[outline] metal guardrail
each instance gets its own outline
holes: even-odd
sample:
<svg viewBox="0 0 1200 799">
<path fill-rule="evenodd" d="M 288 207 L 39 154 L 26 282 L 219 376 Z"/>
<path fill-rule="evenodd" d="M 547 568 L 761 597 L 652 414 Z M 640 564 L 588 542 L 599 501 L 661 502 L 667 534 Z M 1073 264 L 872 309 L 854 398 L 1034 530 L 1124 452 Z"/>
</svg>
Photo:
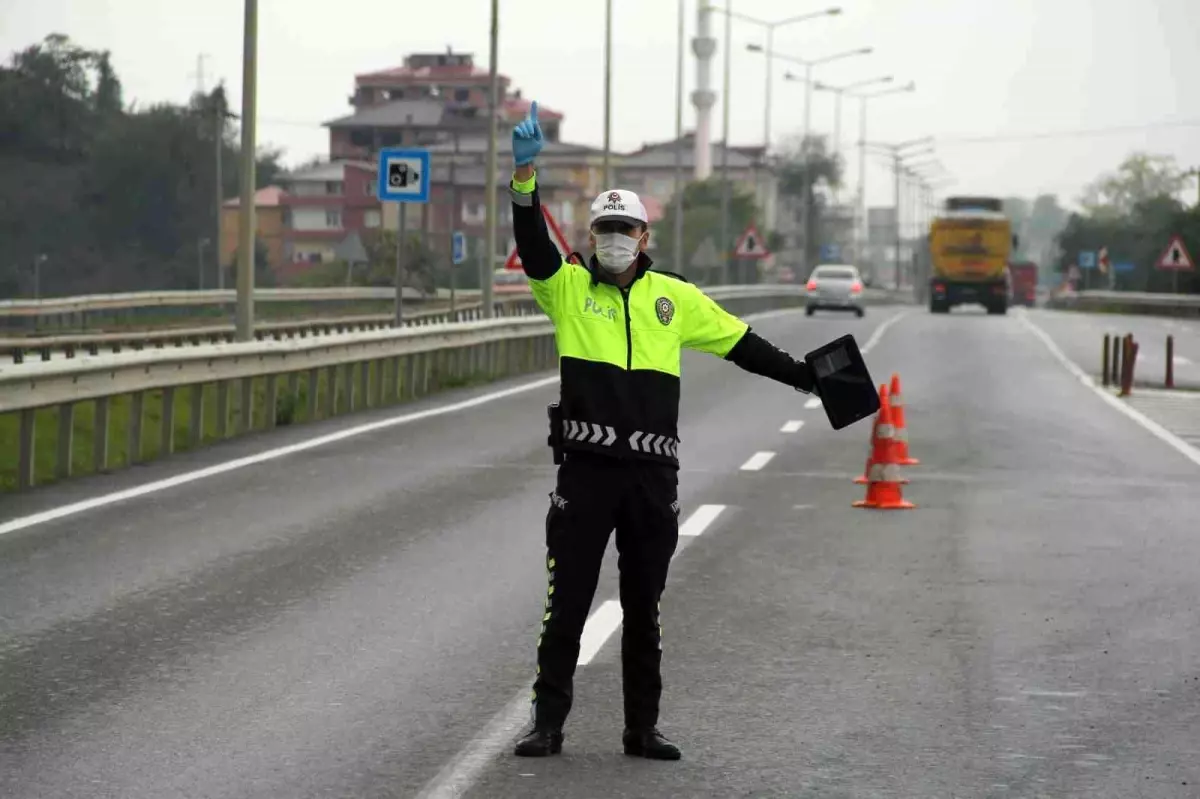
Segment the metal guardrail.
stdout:
<svg viewBox="0 0 1200 799">
<path fill-rule="evenodd" d="M 57 355 L 70 360 L 79 352 L 97 356 L 102 351 L 115 353 L 148 348 L 198 346 L 234 340 L 236 329 L 232 324 L 103 333 L 78 333 L 42 336 L 27 336 L 0 338 L 0 354 L 15 364 L 22 364 L 33 356 L 47 362 Z M 260 322 L 255 327 L 255 339 L 315 336 L 336 333 L 373 330 L 394 327 L 394 317 L 390 313 L 337 317 L 324 317 L 276 322 Z M 409 312 L 405 315 L 404 326 L 414 326 L 469 321 L 481 318 L 482 304 L 474 303 L 466 306 L 458 306 L 453 313 L 449 310 Z M 499 298 L 494 305 L 497 316 L 508 317 L 540 312 L 530 295 Z"/>
<path fill-rule="evenodd" d="M 236 290 L 193 290 L 188 291 L 131 292 L 99 295 L 83 295 L 33 300 L 24 299 L 0 300 L 0 317 L 41 317 L 97 311 L 218 305 L 231 305 L 236 303 Z M 327 287 L 323 288 L 298 288 L 254 289 L 254 303 L 287 302 L 343 302 L 372 300 L 381 301 L 394 300 L 395 289 L 383 287 Z M 430 298 L 416 289 L 406 288 L 403 295 L 406 300 L 421 301 Z M 458 297 L 475 298 L 479 296 L 479 290 L 458 290 Z M 438 290 L 438 297 L 449 296 L 448 290 Z"/>
<path fill-rule="evenodd" d="M 1079 292 L 1064 292 L 1051 295 L 1045 304 L 1049 308 L 1098 312 L 1135 313 L 1154 315 L 1189 317 L 1200 317 L 1200 295 L 1090 290 Z"/>
<path fill-rule="evenodd" d="M 233 343 L 221 343 L 31 362 L 18 368 L 0 369 L 0 413 L 19 416 L 17 486 L 24 489 L 44 479 L 69 477 L 79 468 L 100 472 L 174 452 L 177 440 L 191 449 L 241 433 L 415 399 L 438 390 L 553 368 L 557 360 L 551 323 L 542 315 Z M 803 286 L 758 285 L 708 288 L 708 295 L 737 314 L 801 305 L 804 299 Z M 85 436 L 90 431 L 90 446 L 76 447 L 76 420 Z M 55 442 L 39 448 L 39 435 Z M 124 453 L 113 453 L 114 438 Z"/>
</svg>

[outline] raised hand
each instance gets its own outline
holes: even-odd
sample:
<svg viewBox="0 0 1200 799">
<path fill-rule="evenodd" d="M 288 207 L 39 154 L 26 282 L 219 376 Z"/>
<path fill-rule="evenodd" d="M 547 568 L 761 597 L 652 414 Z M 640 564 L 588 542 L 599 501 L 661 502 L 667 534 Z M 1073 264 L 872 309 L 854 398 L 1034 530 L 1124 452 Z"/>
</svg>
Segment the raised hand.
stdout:
<svg viewBox="0 0 1200 799">
<path fill-rule="evenodd" d="M 522 166 L 532 163 L 543 147 L 544 141 L 543 133 L 538 122 L 538 102 L 532 101 L 528 116 L 514 127 L 512 135 L 513 158 L 516 166 Z"/>
</svg>

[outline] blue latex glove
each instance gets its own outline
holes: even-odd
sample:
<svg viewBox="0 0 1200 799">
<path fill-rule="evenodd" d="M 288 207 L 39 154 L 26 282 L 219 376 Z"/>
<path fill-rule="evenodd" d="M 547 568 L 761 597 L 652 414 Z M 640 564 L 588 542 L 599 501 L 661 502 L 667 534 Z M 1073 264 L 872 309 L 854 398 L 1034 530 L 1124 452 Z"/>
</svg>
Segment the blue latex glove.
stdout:
<svg viewBox="0 0 1200 799">
<path fill-rule="evenodd" d="M 538 105 L 535 100 L 531 105 L 529 115 L 521 122 L 514 127 L 512 137 L 512 145 L 514 161 L 516 166 L 522 166 L 532 163 L 535 158 L 542 148 L 544 143 L 543 133 L 537 119 Z"/>
</svg>

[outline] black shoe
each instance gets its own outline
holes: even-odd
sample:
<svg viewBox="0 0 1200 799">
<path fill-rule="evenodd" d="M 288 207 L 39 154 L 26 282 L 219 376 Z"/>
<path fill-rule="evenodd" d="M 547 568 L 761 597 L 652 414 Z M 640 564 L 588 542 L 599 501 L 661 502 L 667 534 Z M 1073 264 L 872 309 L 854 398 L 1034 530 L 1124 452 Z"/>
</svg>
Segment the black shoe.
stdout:
<svg viewBox="0 0 1200 799">
<path fill-rule="evenodd" d="M 517 742 L 514 751 L 515 755 L 521 757 L 544 757 L 561 753 L 564 737 L 561 729 L 550 727 L 536 727 Z"/>
<path fill-rule="evenodd" d="M 628 755 L 660 760 L 680 760 L 681 752 L 679 748 L 668 740 L 654 727 L 647 730 L 634 730 L 626 729 L 623 734 L 624 753 Z"/>
</svg>

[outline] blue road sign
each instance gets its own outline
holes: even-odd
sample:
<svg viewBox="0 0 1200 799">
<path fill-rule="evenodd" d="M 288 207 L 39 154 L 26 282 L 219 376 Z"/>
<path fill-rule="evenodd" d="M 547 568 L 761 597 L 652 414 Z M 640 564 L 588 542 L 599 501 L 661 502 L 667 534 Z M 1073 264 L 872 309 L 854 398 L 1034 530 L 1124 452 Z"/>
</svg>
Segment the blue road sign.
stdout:
<svg viewBox="0 0 1200 799">
<path fill-rule="evenodd" d="M 462 264 L 466 260 L 467 254 L 466 237 L 462 231 L 454 231 L 452 235 L 452 262 L 456 265 Z"/>
<path fill-rule="evenodd" d="M 396 202 L 421 204 L 429 202 L 430 188 L 430 154 L 428 150 L 420 149 L 386 148 L 380 150 L 377 184 L 379 200 Z"/>
<path fill-rule="evenodd" d="M 840 247 L 836 244 L 826 244 L 821 246 L 820 251 L 820 258 L 822 261 L 829 262 L 834 261 L 840 258 Z"/>
<path fill-rule="evenodd" d="M 1091 251 L 1083 251 L 1078 254 L 1077 262 L 1080 269 L 1091 269 L 1096 268 L 1097 264 L 1096 253 Z"/>
<path fill-rule="evenodd" d="M 1136 265 L 1132 262 L 1117 262 L 1113 264 L 1113 271 L 1118 273 L 1125 272 L 1131 272 L 1136 271 Z"/>
</svg>

